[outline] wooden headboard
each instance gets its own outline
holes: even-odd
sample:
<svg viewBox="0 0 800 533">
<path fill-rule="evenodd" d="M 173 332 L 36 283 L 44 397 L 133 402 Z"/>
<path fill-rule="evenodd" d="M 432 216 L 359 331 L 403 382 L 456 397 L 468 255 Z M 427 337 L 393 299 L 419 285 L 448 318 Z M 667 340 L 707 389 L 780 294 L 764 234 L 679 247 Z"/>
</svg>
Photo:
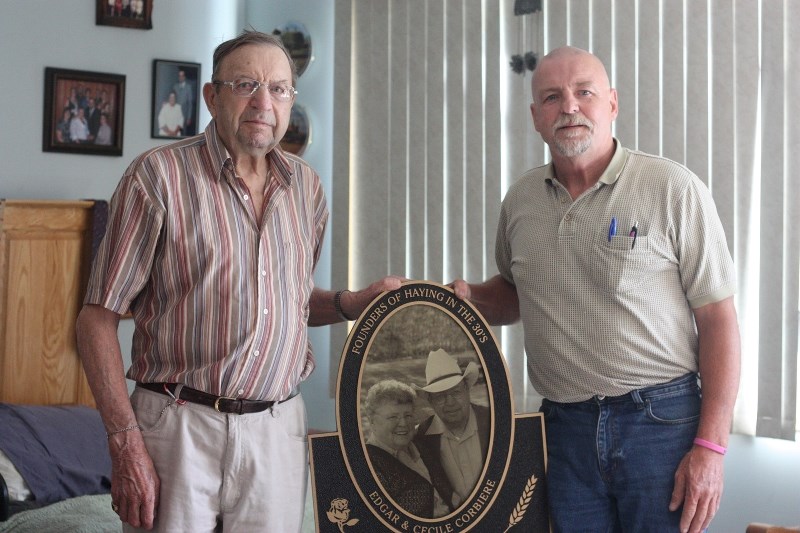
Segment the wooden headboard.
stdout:
<svg viewBox="0 0 800 533">
<path fill-rule="evenodd" d="M 83 372 L 76 347 L 75 322 L 82 303 L 90 267 L 92 248 L 93 201 L 40 201 L 0 200 L 0 402 L 39 405 L 80 404 L 94 407 L 95 403 Z"/>
</svg>

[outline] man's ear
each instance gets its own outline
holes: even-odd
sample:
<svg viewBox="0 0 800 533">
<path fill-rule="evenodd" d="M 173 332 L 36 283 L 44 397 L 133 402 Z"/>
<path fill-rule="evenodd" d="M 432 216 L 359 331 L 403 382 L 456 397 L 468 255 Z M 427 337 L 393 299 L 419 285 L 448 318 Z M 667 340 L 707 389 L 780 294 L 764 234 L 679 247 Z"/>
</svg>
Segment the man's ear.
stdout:
<svg viewBox="0 0 800 533">
<path fill-rule="evenodd" d="M 217 88 L 215 85 L 209 82 L 204 84 L 202 93 L 207 107 L 213 119 L 216 117 L 216 98 L 218 97 Z"/>
<path fill-rule="evenodd" d="M 533 101 L 530 105 L 530 109 L 531 115 L 532 118 L 535 131 L 539 132 L 539 129 L 537 124 L 536 115 L 536 105 Z"/>
<path fill-rule="evenodd" d="M 612 88 L 610 90 L 610 101 L 611 107 L 612 121 L 616 119 L 618 115 L 618 95 L 616 89 Z"/>
</svg>

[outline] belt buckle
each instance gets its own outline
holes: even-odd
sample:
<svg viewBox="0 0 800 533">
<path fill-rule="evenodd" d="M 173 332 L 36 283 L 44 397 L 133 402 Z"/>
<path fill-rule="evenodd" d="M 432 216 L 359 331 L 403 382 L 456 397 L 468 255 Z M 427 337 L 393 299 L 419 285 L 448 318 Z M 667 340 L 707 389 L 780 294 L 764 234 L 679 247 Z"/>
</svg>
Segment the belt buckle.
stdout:
<svg viewBox="0 0 800 533">
<path fill-rule="evenodd" d="M 218 412 L 222 413 L 221 412 L 219 408 L 219 402 L 222 400 L 231 400 L 235 401 L 236 399 L 237 398 L 227 397 L 223 397 L 221 396 L 217 398 L 216 399 L 214 403 L 214 409 Z"/>
</svg>

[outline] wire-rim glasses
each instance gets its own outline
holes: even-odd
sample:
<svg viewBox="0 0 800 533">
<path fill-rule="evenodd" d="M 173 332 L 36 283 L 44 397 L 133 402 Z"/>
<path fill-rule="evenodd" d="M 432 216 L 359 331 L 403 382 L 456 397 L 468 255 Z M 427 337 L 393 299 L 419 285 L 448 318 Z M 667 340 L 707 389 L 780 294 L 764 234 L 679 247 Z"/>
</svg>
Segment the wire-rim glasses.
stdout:
<svg viewBox="0 0 800 533">
<path fill-rule="evenodd" d="M 271 98 L 278 102 L 289 102 L 293 100 L 298 92 L 294 87 L 283 83 L 265 83 L 249 78 L 238 78 L 232 81 L 212 80 L 212 83 L 218 85 L 225 85 L 230 87 L 233 94 L 239 97 L 248 97 L 252 96 L 262 87 L 266 87 Z"/>
</svg>

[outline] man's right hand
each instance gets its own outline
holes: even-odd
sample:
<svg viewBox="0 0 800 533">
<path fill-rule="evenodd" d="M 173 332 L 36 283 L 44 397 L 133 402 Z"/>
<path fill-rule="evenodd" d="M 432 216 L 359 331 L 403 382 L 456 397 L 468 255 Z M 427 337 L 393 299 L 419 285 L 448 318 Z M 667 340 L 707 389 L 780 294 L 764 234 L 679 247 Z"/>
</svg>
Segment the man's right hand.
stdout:
<svg viewBox="0 0 800 533">
<path fill-rule="evenodd" d="M 112 464 L 112 484 L 111 489 L 112 505 L 122 521 L 136 527 L 152 529 L 157 512 L 160 484 L 152 460 L 148 453 L 140 432 L 136 430 L 114 434 L 109 437 L 109 448 Z"/>
<path fill-rule="evenodd" d="M 499 275 L 497 275 L 482 283 L 476 284 L 468 284 L 464 279 L 457 279 L 451 282 L 448 286 L 454 290 L 455 295 L 463 300 L 467 300 L 478 309 L 485 319 L 492 325 L 504 325 L 511 324 L 519 320 L 519 302 L 515 286 Z"/>
<path fill-rule="evenodd" d="M 471 300 L 472 297 L 470 285 L 463 279 L 457 279 L 447 285 L 454 290 L 455 295 L 459 298 L 463 300 Z"/>
</svg>

